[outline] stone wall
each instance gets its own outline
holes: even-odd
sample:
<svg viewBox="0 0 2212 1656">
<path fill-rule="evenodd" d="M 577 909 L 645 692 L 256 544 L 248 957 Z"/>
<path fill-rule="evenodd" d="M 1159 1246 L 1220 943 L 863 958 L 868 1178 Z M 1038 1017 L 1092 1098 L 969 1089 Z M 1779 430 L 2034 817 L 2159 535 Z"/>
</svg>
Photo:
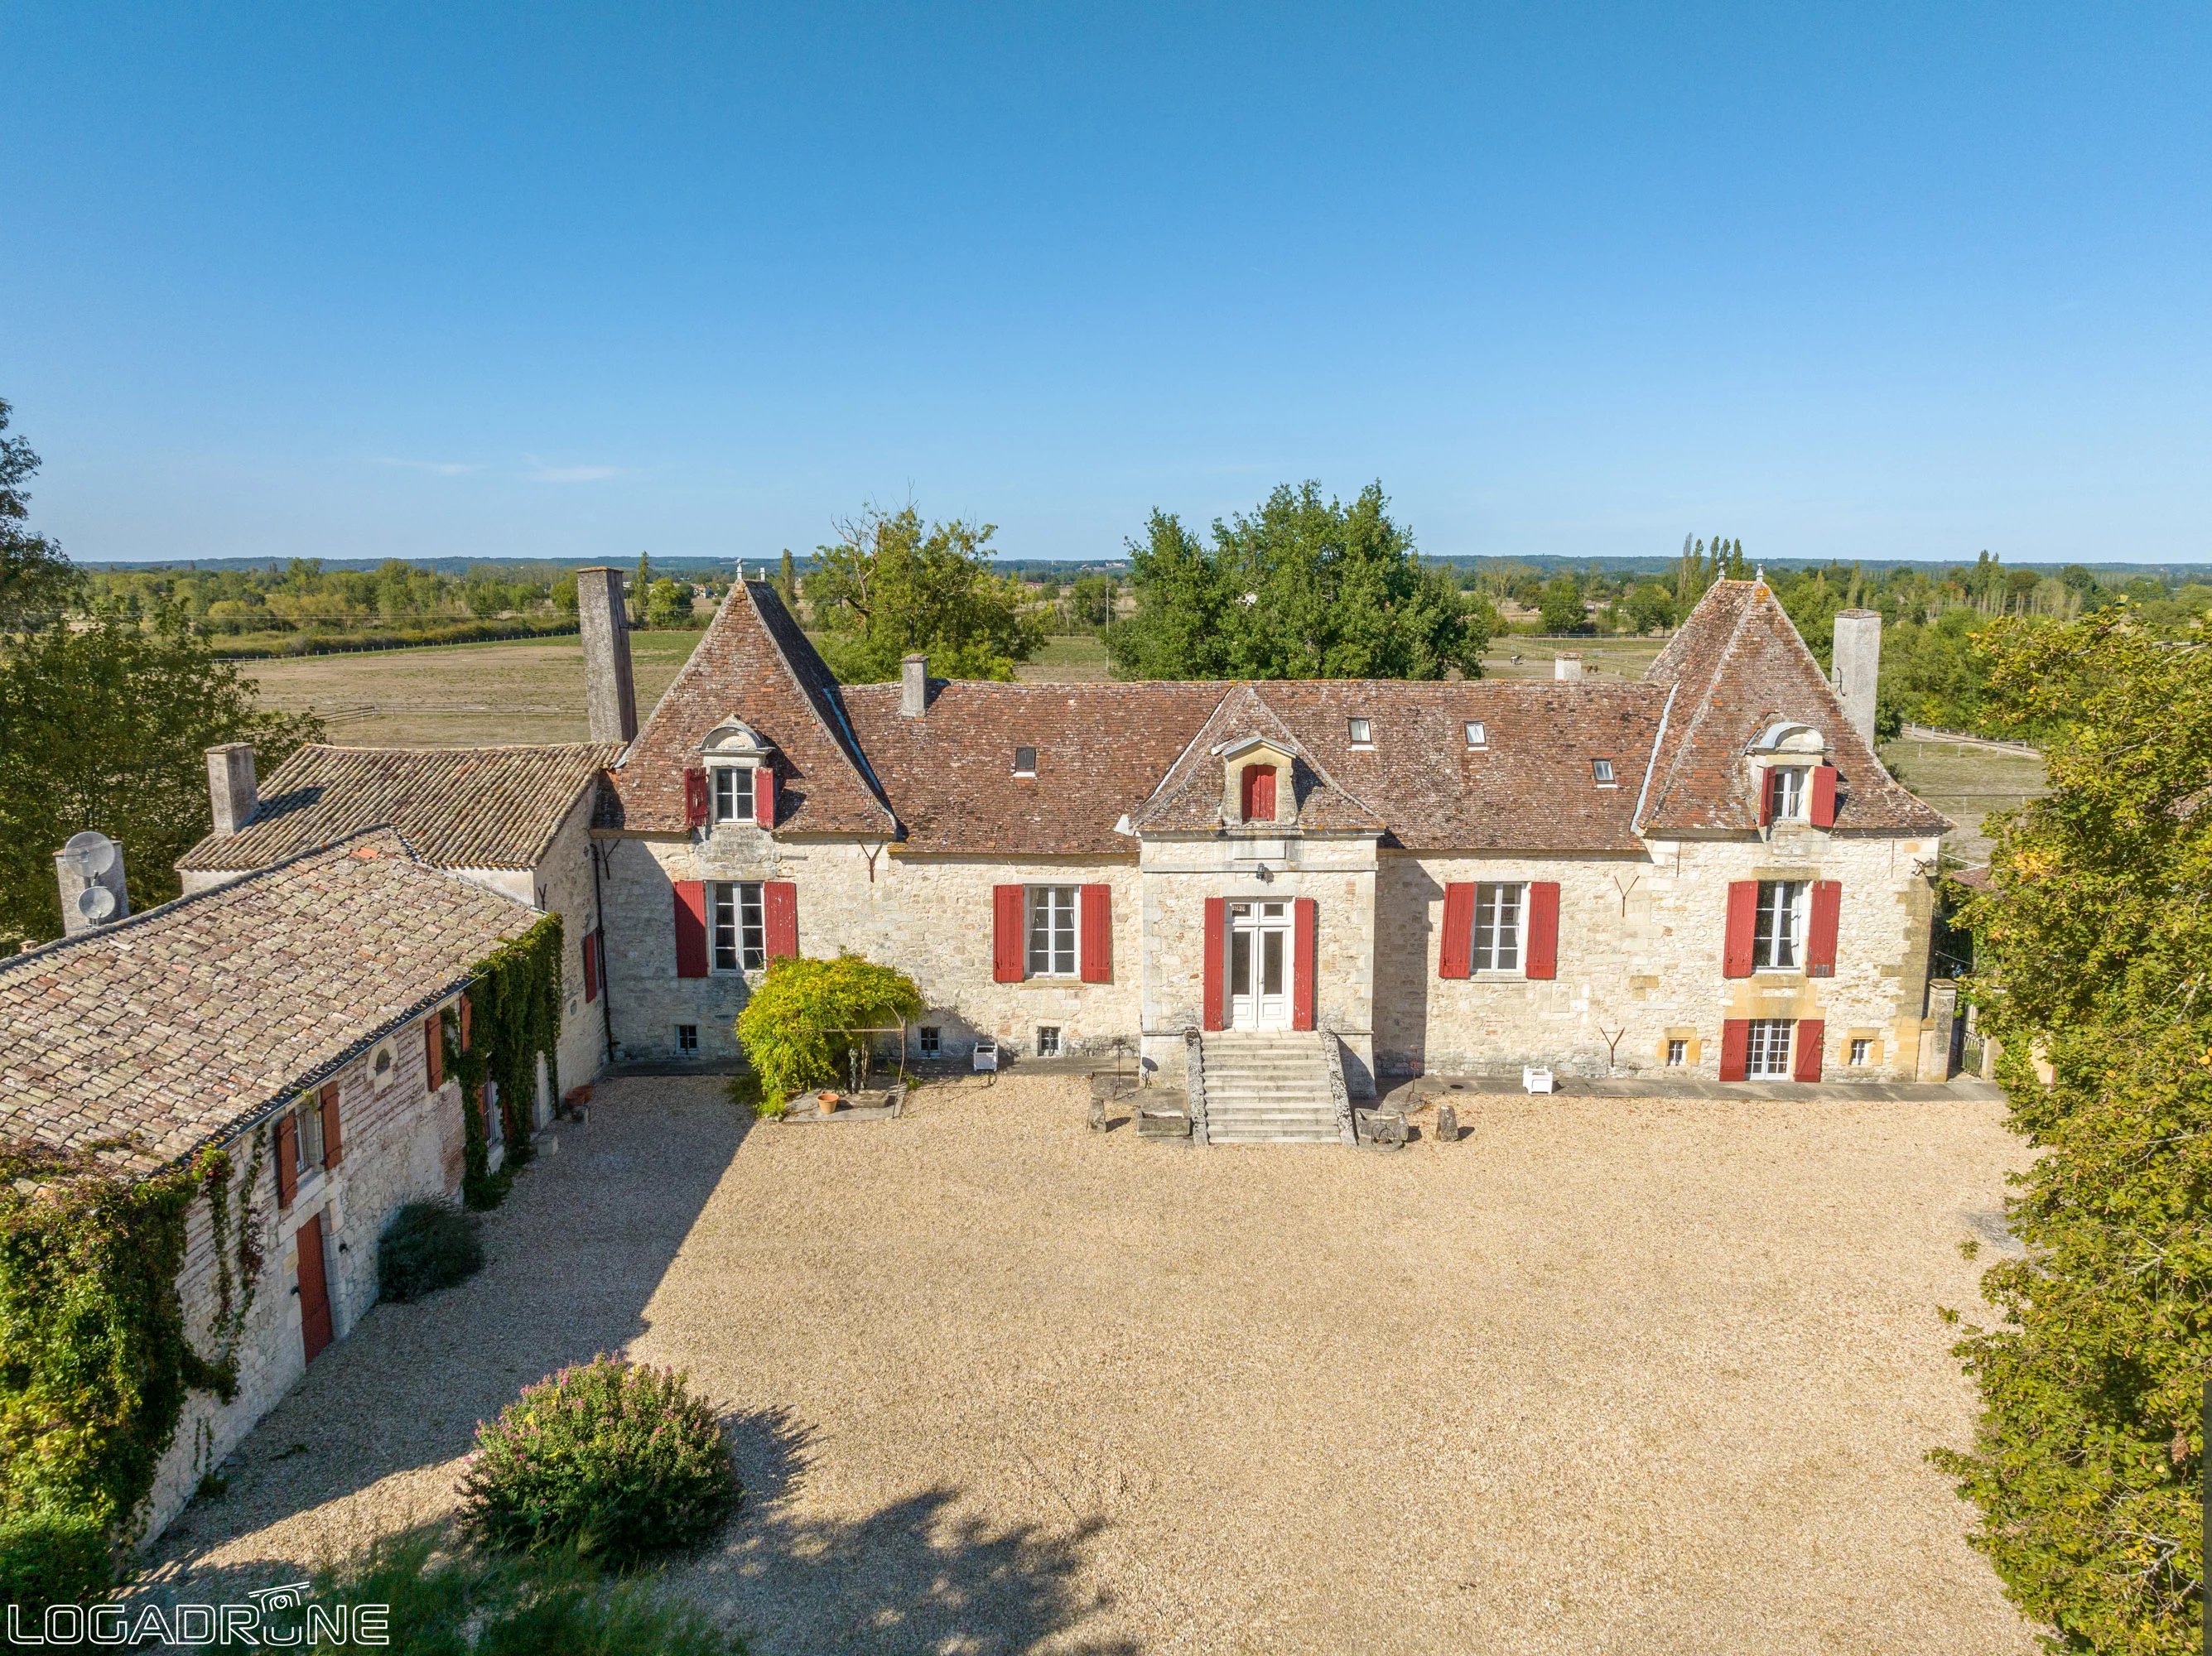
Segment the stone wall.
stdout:
<svg viewBox="0 0 2212 1656">
<path fill-rule="evenodd" d="M 265 1261 L 237 1351 L 238 1393 L 228 1405 L 204 1393 L 191 1393 L 176 1437 L 159 1467 L 145 1534 L 150 1539 L 168 1525 L 190 1499 L 202 1475 L 227 1456 L 306 1372 L 297 1285 L 301 1228 L 318 1214 L 323 1217 L 325 1261 L 335 1339 L 344 1339 L 375 1301 L 377 1241 L 394 1210 L 407 1201 L 450 1196 L 459 1188 L 463 1161 L 463 1119 L 458 1083 L 449 1081 L 434 1093 L 428 1091 L 422 1020 L 416 1020 L 389 1039 L 394 1063 L 390 1081 L 380 1089 L 371 1078 L 374 1048 L 338 1075 L 341 1158 L 336 1169 L 303 1173 L 290 1207 L 278 1209 L 272 1123 L 253 1131 L 271 1139 L 256 1187 L 233 1196 L 233 1219 L 260 1228 Z M 187 1217 L 186 1256 L 178 1284 L 195 1348 L 205 1353 L 216 1350 L 211 1330 L 218 1303 L 215 1244 L 209 1204 L 196 1200 Z M 241 1176 L 253 1158 L 251 1134 L 229 1145 L 235 1174 Z"/>
<path fill-rule="evenodd" d="M 1862 839 L 1783 827 L 1768 840 L 1656 842 L 1643 855 L 1534 858 L 1383 853 L 1376 951 L 1377 1061 L 1387 1072 L 1516 1073 L 1524 1062 L 1547 1063 L 1570 1075 L 1663 1071 L 1670 1039 L 1687 1042 L 1686 1071 L 1710 1078 L 1717 1074 L 1722 1021 L 1748 1016 L 1824 1019 L 1824 1079 L 1908 1080 L 1915 1078 L 1925 990 L 1931 883 L 1917 869 L 1936 855 L 1936 840 Z M 1515 973 L 1447 980 L 1438 972 L 1443 888 L 1449 881 L 1544 880 L 1561 884 L 1558 978 L 1533 982 Z M 1721 970 L 1728 886 L 1732 880 L 1836 879 L 1842 888 L 1835 976 L 1809 980 L 1801 970 L 1731 980 Z M 1846 1064 L 1854 1038 L 1872 1042 L 1870 1062 L 1855 1070 Z"/>
</svg>

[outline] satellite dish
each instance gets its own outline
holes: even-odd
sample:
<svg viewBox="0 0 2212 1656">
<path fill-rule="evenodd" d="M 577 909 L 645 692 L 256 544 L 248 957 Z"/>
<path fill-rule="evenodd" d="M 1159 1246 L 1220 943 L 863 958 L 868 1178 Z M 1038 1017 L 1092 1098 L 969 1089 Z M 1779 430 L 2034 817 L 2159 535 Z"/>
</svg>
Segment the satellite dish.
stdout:
<svg viewBox="0 0 2212 1656">
<path fill-rule="evenodd" d="M 118 858 L 116 847 L 108 837 L 96 831 L 87 830 L 71 836 L 63 847 L 63 855 L 82 878 L 90 881 L 97 880 L 115 866 Z"/>
<path fill-rule="evenodd" d="M 101 923 L 110 919 L 117 913 L 118 904 L 115 895 L 104 886 L 96 884 L 86 887 L 76 898 L 76 907 L 85 919 L 94 923 Z"/>
</svg>

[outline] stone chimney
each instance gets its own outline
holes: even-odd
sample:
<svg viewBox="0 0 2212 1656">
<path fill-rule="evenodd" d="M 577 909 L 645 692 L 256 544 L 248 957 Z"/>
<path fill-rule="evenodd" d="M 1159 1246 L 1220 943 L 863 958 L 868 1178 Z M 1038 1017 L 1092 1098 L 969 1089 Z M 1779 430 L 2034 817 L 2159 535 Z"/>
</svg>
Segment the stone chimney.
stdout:
<svg viewBox="0 0 2212 1656">
<path fill-rule="evenodd" d="M 622 573 L 613 567 L 594 567 L 576 571 L 580 626 L 584 657 L 587 710 L 592 740 L 630 742 L 637 734 L 636 708 Z"/>
<path fill-rule="evenodd" d="M 234 836 L 252 820 L 258 806 L 254 749 L 249 743 L 234 743 L 210 748 L 205 752 L 215 835 L 226 838 Z"/>
<path fill-rule="evenodd" d="M 1578 652 L 1562 652 L 1554 657 L 1554 680 L 1561 682 L 1578 682 L 1583 678 L 1583 664 L 1582 657 Z"/>
<path fill-rule="evenodd" d="M 1841 610 L 1834 618 L 1832 682 L 1850 723 L 1871 748 L 1875 741 L 1881 652 L 1881 616 L 1876 612 L 1863 609 Z"/>
<path fill-rule="evenodd" d="M 95 831 L 76 834 L 55 856 L 61 908 L 66 935 L 74 936 L 126 918 L 130 910 L 121 848 Z"/>
<path fill-rule="evenodd" d="M 908 718 L 920 718 L 927 714 L 928 701 L 927 655 L 911 652 L 902 658 L 901 715 Z"/>
</svg>

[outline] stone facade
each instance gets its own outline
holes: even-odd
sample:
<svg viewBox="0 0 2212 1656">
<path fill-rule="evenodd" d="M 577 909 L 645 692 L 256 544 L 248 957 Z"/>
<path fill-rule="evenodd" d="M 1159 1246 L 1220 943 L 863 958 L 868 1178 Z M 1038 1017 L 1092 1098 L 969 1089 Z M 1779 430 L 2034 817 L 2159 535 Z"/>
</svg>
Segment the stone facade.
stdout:
<svg viewBox="0 0 2212 1656">
<path fill-rule="evenodd" d="M 252 1191 L 238 1188 L 232 1198 L 234 1220 L 258 1228 L 264 1261 L 236 1349 L 239 1388 L 228 1404 L 204 1392 L 191 1392 L 175 1438 L 159 1465 L 145 1533 L 157 1535 L 189 1501 L 202 1477 L 236 1448 L 263 1416 L 303 1377 L 307 1366 L 297 1285 L 303 1227 L 319 1216 L 334 1341 L 344 1339 L 378 1298 L 377 1241 L 393 1212 L 407 1201 L 451 1197 L 458 1191 L 463 1172 L 464 1124 L 458 1083 L 428 1089 L 423 1019 L 398 1029 L 386 1041 L 393 1060 L 390 1079 L 380 1089 L 372 1078 L 376 1047 L 338 1073 L 342 1152 L 336 1169 L 303 1171 L 290 1205 L 280 1209 L 273 1143 Z M 219 1302 L 216 1245 L 209 1203 L 201 1197 L 187 1215 L 186 1254 L 178 1285 L 196 1350 L 218 1350 L 214 1326 Z M 265 1122 L 228 1143 L 235 1177 L 241 1178 L 252 1162 L 254 1140 L 274 1132 Z"/>
</svg>

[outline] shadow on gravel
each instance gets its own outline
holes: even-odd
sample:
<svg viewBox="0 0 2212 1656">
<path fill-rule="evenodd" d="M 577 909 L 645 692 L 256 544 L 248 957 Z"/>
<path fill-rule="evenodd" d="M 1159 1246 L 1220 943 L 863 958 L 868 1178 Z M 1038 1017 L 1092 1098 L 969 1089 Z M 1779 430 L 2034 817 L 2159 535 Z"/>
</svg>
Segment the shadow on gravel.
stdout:
<svg viewBox="0 0 2212 1656">
<path fill-rule="evenodd" d="M 265 1416 L 228 1465 L 229 1489 L 218 1500 L 195 1502 L 156 1545 L 154 1560 L 173 1568 L 231 1540 L 358 1492 L 393 1474 L 439 1465 L 469 1450 L 478 1422 L 495 1414 L 525 1386 L 563 1366 L 622 1348 L 645 1331 L 643 1312 L 751 1125 L 728 1101 L 720 1080 L 629 1081 L 602 1088 L 587 1124 L 560 1123 L 484 1228 L 488 1264 L 474 1278 L 416 1303 L 378 1305 L 314 1363 L 301 1383 Z"/>
</svg>

